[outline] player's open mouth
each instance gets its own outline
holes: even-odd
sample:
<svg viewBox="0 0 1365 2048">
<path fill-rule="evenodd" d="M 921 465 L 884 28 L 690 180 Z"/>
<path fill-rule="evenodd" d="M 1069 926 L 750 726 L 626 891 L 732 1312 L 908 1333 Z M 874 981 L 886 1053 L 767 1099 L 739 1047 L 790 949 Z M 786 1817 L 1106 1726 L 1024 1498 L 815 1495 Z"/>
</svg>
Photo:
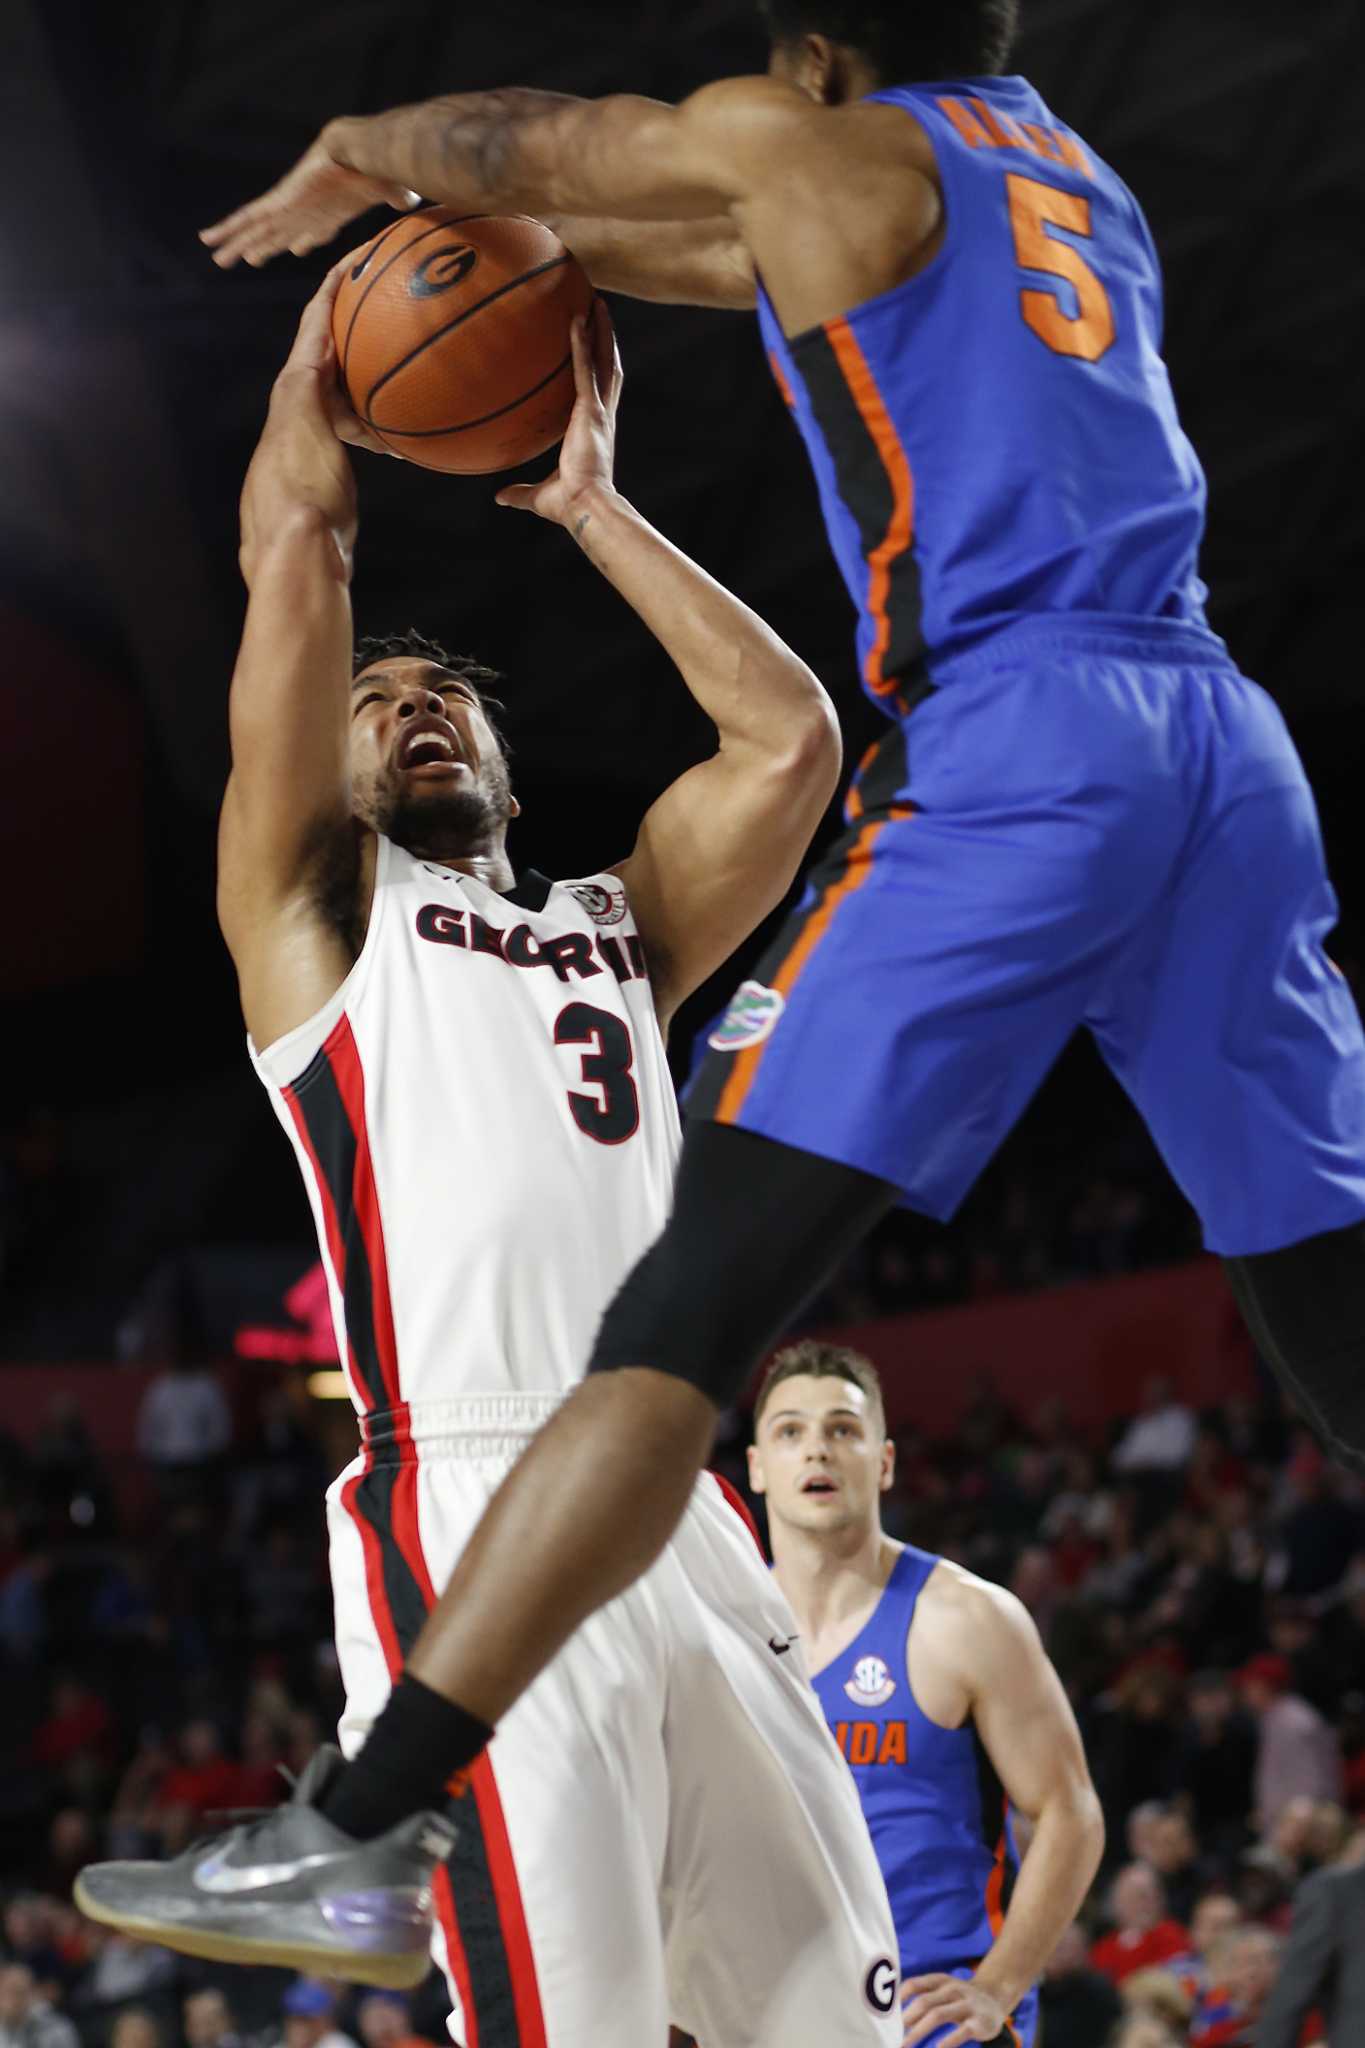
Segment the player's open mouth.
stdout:
<svg viewBox="0 0 1365 2048">
<path fill-rule="evenodd" d="M 447 721 L 428 718 L 410 723 L 400 739 L 397 751 L 397 765 L 402 772 L 425 769 L 450 770 L 468 766 L 453 730 Z"/>
<path fill-rule="evenodd" d="M 800 1490 L 806 1494 L 828 1494 L 837 1491 L 835 1483 L 829 1478 L 822 1475 L 814 1475 L 803 1482 Z"/>
</svg>

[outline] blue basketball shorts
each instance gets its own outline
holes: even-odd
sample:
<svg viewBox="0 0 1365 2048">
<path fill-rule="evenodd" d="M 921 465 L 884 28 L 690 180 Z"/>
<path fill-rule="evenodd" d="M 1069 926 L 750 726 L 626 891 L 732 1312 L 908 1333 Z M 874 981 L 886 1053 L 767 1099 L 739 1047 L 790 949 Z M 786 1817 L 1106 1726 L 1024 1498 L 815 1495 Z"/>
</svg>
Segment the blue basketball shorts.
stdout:
<svg viewBox="0 0 1365 2048">
<path fill-rule="evenodd" d="M 849 831 L 815 869 L 795 911 L 713 1030 L 688 1092 L 687 1110 L 838 1161 L 896 1184 L 908 1205 L 940 1220 L 950 1218 L 1076 1028 L 1088 1028 L 1201 1219 L 1208 1248 L 1232 1257 L 1269 1251 L 1365 1217 L 1365 1041 L 1352 995 L 1322 945 L 1337 916 L 1311 790 L 1273 701 L 1234 669 L 1212 636 L 1172 625 L 1135 638 L 1113 626 L 1079 632 L 1034 619 L 935 671 L 936 688 L 880 741 L 849 790 Z"/>
</svg>

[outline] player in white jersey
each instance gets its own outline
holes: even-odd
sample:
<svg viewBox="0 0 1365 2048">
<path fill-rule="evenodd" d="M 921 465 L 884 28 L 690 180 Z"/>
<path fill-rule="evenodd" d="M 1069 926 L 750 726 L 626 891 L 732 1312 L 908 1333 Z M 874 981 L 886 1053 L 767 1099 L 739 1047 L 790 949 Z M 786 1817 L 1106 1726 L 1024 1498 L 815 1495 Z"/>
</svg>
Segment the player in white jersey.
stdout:
<svg viewBox="0 0 1365 2048">
<path fill-rule="evenodd" d="M 356 524 L 350 462 L 336 434 L 360 435 L 334 392 L 326 287 L 305 316 L 243 494 L 243 564 L 251 599 L 231 696 L 232 772 L 221 821 L 220 907 L 258 1070 L 295 1148 L 313 1207 L 362 1445 L 327 1501 L 348 1753 L 389 1701 L 386 1795 L 402 1800 L 403 1773 L 440 1750 L 454 1709 L 402 1663 L 499 1482 L 580 1369 L 603 1305 L 666 1220 L 678 1126 L 661 1036 L 672 1011 L 782 897 L 838 776 L 837 728 L 820 684 L 762 623 L 647 526 L 611 487 L 619 367 L 605 310 L 573 338 L 579 398 L 554 479 L 499 494 L 565 526 L 653 632 L 718 730 L 718 750 L 662 793 L 618 867 L 567 884 L 512 870 L 504 836 L 517 807 L 475 668 L 412 640 L 361 653 L 353 681 L 347 580 Z M 789 1612 L 735 1506 L 704 1476 L 672 1544 L 629 1594 L 596 1616 L 527 1692 L 455 1792 L 455 1843 L 435 1816 L 386 1830 L 345 1801 L 346 1774 L 323 1752 L 279 1816 L 169 1865 L 97 1865 L 79 1881 L 86 1912 L 194 1953 L 283 1960 L 333 1976 L 410 1983 L 425 1970 L 430 1884 L 456 2039 L 469 2048 L 662 2048 L 672 2020 L 715 2048 L 865 2048 L 897 2040 L 892 1920 L 855 1794 L 803 1677 Z M 175 1892 L 188 1886 L 214 1924 L 179 1925 Z"/>
</svg>

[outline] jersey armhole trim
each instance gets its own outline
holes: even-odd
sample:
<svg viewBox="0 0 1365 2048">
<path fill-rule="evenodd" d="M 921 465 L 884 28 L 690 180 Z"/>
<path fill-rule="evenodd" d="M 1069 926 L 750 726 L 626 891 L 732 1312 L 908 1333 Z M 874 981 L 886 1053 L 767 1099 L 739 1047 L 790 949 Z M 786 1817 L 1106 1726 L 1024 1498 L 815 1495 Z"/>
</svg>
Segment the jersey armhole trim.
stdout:
<svg viewBox="0 0 1365 2048">
<path fill-rule="evenodd" d="M 312 1016 L 259 1051 L 248 1034 L 247 1043 L 252 1065 L 275 1087 L 283 1089 L 306 1083 L 307 1075 L 343 1013 L 357 1002 L 365 986 L 383 920 L 390 864 L 391 842 L 377 834 L 373 891 L 364 942 L 351 969 L 330 998 Z"/>
</svg>

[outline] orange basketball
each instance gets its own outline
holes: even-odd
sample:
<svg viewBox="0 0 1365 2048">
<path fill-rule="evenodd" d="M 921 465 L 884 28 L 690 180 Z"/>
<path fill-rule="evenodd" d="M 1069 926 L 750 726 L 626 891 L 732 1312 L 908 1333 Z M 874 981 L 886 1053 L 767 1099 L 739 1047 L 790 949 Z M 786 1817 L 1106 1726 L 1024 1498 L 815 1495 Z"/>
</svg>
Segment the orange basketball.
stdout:
<svg viewBox="0 0 1365 2048">
<path fill-rule="evenodd" d="M 333 325 L 340 375 L 352 408 L 395 452 L 424 467 L 474 475 L 515 467 L 554 446 L 566 431 L 574 396 L 569 324 L 591 307 L 593 291 L 585 273 L 557 236 L 536 220 L 521 216 L 462 215 L 445 208 L 429 208 L 400 218 L 355 252 L 334 303 Z"/>
</svg>

